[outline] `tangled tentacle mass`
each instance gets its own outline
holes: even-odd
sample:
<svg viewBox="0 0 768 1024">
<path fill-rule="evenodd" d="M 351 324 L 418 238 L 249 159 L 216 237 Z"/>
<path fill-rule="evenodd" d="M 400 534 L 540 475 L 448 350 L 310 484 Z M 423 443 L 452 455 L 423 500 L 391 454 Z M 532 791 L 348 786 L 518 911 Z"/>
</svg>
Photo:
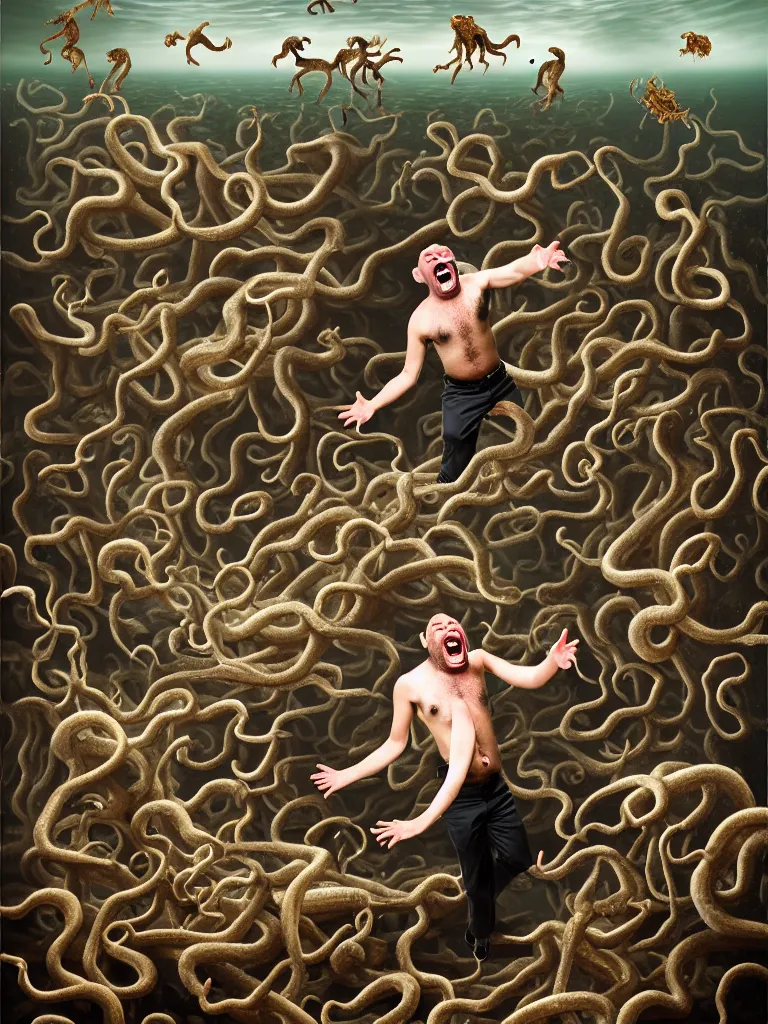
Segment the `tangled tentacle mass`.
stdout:
<svg viewBox="0 0 768 1024">
<path fill-rule="evenodd" d="M 16 298 L 4 336 L 6 534 L 3 539 L 5 748 L 4 941 L 8 1020 L 79 1021 L 363 1021 L 631 1022 L 682 1017 L 705 1004 L 730 1020 L 748 985 L 763 993 L 767 931 L 758 896 L 768 823 L 750 750 L 762 730 L 766 596 L 765 348 L 754 327 L 765 322 L 764 251 L 734 243 L 734 218 L 764 214 L 765 161 L 734 131 L 691 115 L 692 133 L 664 124 L 651 153 L 639 157 L 594 134 L 606 99 L 582 99 L 565 128 L 528 121 L 530 96 L 503 113 L 484 109 L 468 127 L 426 118 L 426 142 L 403 130 L 400 116 L 349 115 L 344 132 L 313 106 L 286 131 L 264 110 L 244 107 L 224 142 L 222 108 L 200 94 L 140 115 L 117 93 L 112 115 L 31 82 L 17 89 L 28 176 L 6 208 L 5 273 Z M 416 846 L 380 851 L 367 830 L 374 821 L 419 814 L 436 790 L 437 751 L 417 724 L 405 755 L 387 773 L 323 801 L 308 781 L 315 764 L 357 761 L 387 737 L 393 680 L 419 658 L 418 631 L 435 610 L 456 612 L 473 641 L 510 660 L 535 661 L 564 625 L 583 639 L 579 670 L 539 691 L 494 690 L 491 699 L 506 771 L 544 868 L 504 897 L 491 958 L 481 970 L 462 944 L 464 902 L 451 847 L 438 825 Z M 416 293 L 408 271 L 421 247 L 447 240 L 473 265 L 494 266 L 558 236 L 573 261 L 565 280 L 547 274 L 495 299 L 498 347 L 525 392 L 525 408 L 487 423 L 467 482 L 436 486 L 440 449 L 439 374 L 429 374 L 367 434 L 340 431 L 335 408 L 397 372 Z"/>
</svg>

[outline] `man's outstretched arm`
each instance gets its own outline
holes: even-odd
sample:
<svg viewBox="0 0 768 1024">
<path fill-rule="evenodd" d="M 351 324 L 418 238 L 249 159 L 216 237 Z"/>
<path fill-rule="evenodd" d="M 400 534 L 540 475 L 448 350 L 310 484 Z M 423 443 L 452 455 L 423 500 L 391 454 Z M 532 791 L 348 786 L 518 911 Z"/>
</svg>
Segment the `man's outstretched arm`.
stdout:
<svg viewBox="0 0 768 1024">
<path fill-rule="evenodd" d="M 522 688 L 539 688 L 551 679 L 559 669 L 567 669 L 576 662 L 576 649 L 579 643 L 578 639 L 568 642 L 568 632 L 565 628 L 560 637 L 550 650 L 543 662 L 536 666 L 523 666 L 511 664 L 496 656 L 482 650 L 474 651 L 469 656 L 483 668 L 510 685 Z"/>
<path fill-rule="evenodd" d="M 452 704 L 451 737 L 448 772 L 442 785 L 426 810 L 416 818 L 405 821 L 377 821 L 377 827 L 371 829 L 379 844 L 390 848 L 401 840 L 414 837 L 424 831 L 437 820 L 453 802 L 466 778 L 475 750 L 476 740 L 474 724 L 467 705 L 463 700 L 455 699 Z"/>
<path fill-rule="evenodd" d="M 425 359 L 426 345 L 412 315 L 408 328 L 408 335 L 405 361 L 402 371 L 388 382 L 371 400 L 365 399 L 360 392 L 356 392 L 356 400 L 354 404 L 345 408 L 338 414 L 346 427 L 356 423 L 358 427 L 369 420 L 377 410 L 393 402 L 413 386 L 417 381 Z"/>
<path fill-rule="evenodd" d="M 408 741 L 409 731 L 413 713 L 407 682 L 402 677 L 396 682 L 393 693 L 393 721 L 388 739 L 369 755 L 356 764 L 340 770 L 320 764 L 315 765 L 319 771 L 310 777 L 326 799 L 331 794 L 356 781 L 378 773 L 399 757 L 404 751 Z"/>
<path fill-rule="evenodd" d="M 502 288 L 518 284 L 529 277 L 549 267 L 560 268 L 561 263 L 568 262 L 567 256 L 559 247 L 560 243 L 556 240 L 545 248 L 536 243 L 529 254 L 500 267 L 478 272 L 476 276 L 482 288 Z"/>
</svg>

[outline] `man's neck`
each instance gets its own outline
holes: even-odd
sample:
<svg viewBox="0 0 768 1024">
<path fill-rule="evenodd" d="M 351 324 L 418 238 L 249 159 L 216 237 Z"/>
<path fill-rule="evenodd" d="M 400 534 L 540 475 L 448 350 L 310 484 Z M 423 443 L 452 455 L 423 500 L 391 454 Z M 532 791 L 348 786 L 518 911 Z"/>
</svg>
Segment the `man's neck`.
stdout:
<svg viewBox="0 0 768 1024">
<path fill-rule="evenodd" d="M 447 686 L 454 688 L 458 687 L 468 679 L 470 668 L 469 661 L 461 670 L 451 671 L 439 667 L 431 658 L 425 663 L 429 665 L 432 674 Z"/>
</svg>

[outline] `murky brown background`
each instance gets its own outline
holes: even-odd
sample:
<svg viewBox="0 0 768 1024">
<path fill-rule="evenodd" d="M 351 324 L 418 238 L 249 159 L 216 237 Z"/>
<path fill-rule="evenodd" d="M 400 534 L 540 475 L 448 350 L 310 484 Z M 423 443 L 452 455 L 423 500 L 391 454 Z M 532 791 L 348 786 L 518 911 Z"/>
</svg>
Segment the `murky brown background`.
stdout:
<svg viewBox="0 0 768 1024">
<path fill-rule="evenodd" d="M 299 105 L 277 86 L 237 82 L 184 95 L 137 76 L 112 115 L 99 101 L 84 107 L 68 75 L 60 91 L 27 80 L 4 89 L 3 362 L 3 704 L 4 708 L 3 1017 L 9 1021 L 445 1021 L 765 1021 L 765 755 L 766 473 L 765 440 L 765 132 L 753 90 L 742 80 L 689 91 L 692 129 L 646 122 L 622 86 L 582 81 L 561 107 L 535 114 L 526 89 L 469 88 L 456 100 L 430 76 L 421 87 L 392 84 L 383 118 L 364 107 L 343 125 L 336 91 L 327 109 Z M 523 694 L 489 682 L 504 765 L 535 849 L 546 852 L 542 878 L 522 878 L 501 898 L 500 933 L 481 971 L 462 943 L 464 908 L 452 849 L 441 826 L 388 852 L 377 849 L 368 830 L 375 820 L 419 814 L 436 792 L 437 750 L 419 725 L 405 754 L 388 772 L 323 801 L 307 778 L 318 761 L 338 767 L 362 758 L 388 736 L 393 681 L 422 657 L 417 633 L 437 609 L 459 615 L 472 642 L 512 661 L 537 662 L 565 625 L 581 639 L 579 668 Z M 334 407 L 373 391 L 400 369 L 407 318 L 422 294 L 409 275 L 420 248 L 443 240 L 472 265 L 498 265 L 558 236 L 572 261 L 564 276 L 551 270 L 496 298 L 496 340 L 523 388 L 526 414 L 486 424 L 470 480 L 438 488 L 441 380 L 432 353 L 417 388 L 358 433 L 339 429 Z"/>
</svg>

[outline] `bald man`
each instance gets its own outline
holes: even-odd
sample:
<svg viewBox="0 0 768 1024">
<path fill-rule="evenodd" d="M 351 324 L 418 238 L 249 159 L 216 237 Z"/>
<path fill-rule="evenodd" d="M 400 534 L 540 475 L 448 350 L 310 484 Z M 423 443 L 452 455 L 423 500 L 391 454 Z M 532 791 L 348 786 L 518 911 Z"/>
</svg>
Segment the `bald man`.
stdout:
<svg viewBox="0 0 768 1024">
<path fill-rule="evenodd" d="M 429 654 L 426 660 L 396 681 L 393 696 L 393 719 L 389 739 L 359 763 L 340 770 L 320 764 L 311 778 L 325 797 L 358 780 L 380 772 L 399 757 L 407 747 L 414 710 L 432 734 L 444 763 L 437 768 L 443 782 L 428 808 L 416 818 L 405 821 L 380 821 L 371 829 L 380 845 L 390 848 L 399 842 L 418 835 L 444 815 L 449 834 L 457 854 L 468 902 L 469 920 L 465 938 L 478 960 L 486 960 L 495 923 L 495 900 L 510 880 L 533 865 L 527 838 L 511 793 L 501 773 L 501 759 L 489 711 L 485 677 L 486 670 L 513 687 L 531 689 L 543 686 L 560 669 L 566 669 L 575 663 L 578 640 L 569 642 L 566 629 L 538 667 L 513 665 L 480 649 L 470 651 L 466 635 L 457 620 L 443 613 L 432 617 L 420 639 Z"/>
<path fill-rule="evenodd" d="M 502 400 L 520 404 L 520 393 L 506 365 L 500 359 L 489 320 L 491 290 L 515 285 L 547 267 L 559 268 L 567 259 L 555 240 L 546 249 L 536 244 L 529 254 L 502 267 L 460 275 L 452 249 L 435 243 L 420 253 L 417 266 L 412 272 L 414 279 L 428 288 L 429 294 L 412 314 L 408 325 L 406 355 L 403 370 L 391 380 L 370 401 L 357 391 L 355 403 L 338 414 L 346 426 L 364 424 L 381 408 L 396 400 L 417 382 L 430 343 L 434 345 L 444 369 L 443 414 L 443 455 L 438 483 L 453 482 L 459 478 L 475 455 L 482 420 Z"/>
</svg>

